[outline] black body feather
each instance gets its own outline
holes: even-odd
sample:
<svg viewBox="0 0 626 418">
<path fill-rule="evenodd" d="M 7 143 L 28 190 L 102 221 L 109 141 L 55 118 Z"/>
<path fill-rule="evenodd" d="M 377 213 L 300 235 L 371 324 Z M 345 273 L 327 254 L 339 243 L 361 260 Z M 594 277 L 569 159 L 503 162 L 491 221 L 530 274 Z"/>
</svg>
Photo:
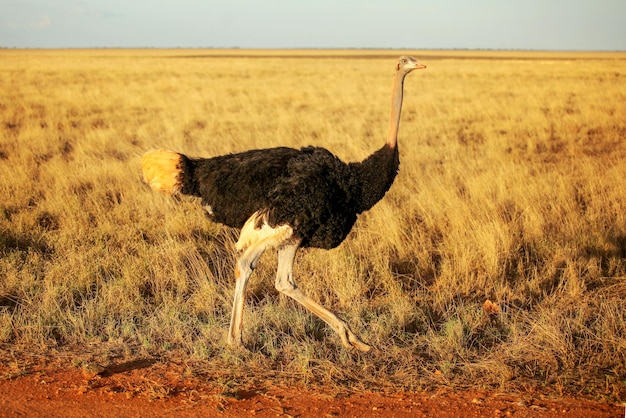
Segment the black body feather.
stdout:
<svg viewBox="0 0 626 418">
<path fill-rule="evenodd" d="M 399 160 L 396 148 L 386 145 L 362 162 L 346 164 L 324 148 L 306 147 L 299 150 L 285 147 L 255 150 L 205 159 L 192 159 L 184 156 L 181 171 L 182 193 L 199 197 L 211 208 L 210 215 L 214 221 L 233 227 L 241 228 L 251 215 L 258 211 L 267 214 L 268 223 L 272 226 L 287 224 L 294 228 L 294 234 L 302 239 L 301 246 L 330 249 L 339 245 L 350 231 L 360 213 L 369 209 L 382 198 L 391 185 L 398 171 Z"/>
</svg>

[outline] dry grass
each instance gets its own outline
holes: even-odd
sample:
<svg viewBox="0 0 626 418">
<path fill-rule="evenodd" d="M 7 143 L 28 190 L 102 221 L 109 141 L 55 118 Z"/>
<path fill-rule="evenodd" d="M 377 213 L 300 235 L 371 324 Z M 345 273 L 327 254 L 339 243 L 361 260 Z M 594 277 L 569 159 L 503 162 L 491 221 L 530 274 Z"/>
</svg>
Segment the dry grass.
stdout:
<svg viewBox="0 0 626 418">
<path fill-rule="evenodd" d="M 310 295 L 343 316 L 377 350 L 370 354 L 348 353 L 325 324 L 273 290 L 274 256 L 265 255 L 247 291 L 244 338 L 251 352 L 233 352 L 224 345 L 233 290 L 234 232 L 208 222 L 197 204 L 187 199 L 177 202 L 154 194 L 140 181 L 139 158 L 149 148 L 165 147 L 204 157 L 258 147 L 323 145 L 345 160 L 360 160 L 382 144 L 386 129 L 393 65 L 399 51 L 165 51 L 158 50 L 2 51 L 0 58 L 0 342 L 30 350 L 67 349 L 71 347 L 122 347 L 129 352 L 195 360 L 194 374 L 218 369 L 226 384 L 265 378 L 338 387 L 417 388 L 435 384 L 499 387 L 545 386 L 557 390 L 624 399 L 626 388 L 626 187 L 626 58 L 625 54 L 449 52 L 414 51 L 430 68 L 408 77 L 400 135 L 401 173 L 385 199 L 361 218 L 347 240 L 337 250 L 301 252 L 296 263 L 297 280 Z M 481 310 L 486 298 L 496 302 L 501 312 L 489 315 Z"/>
</svg>

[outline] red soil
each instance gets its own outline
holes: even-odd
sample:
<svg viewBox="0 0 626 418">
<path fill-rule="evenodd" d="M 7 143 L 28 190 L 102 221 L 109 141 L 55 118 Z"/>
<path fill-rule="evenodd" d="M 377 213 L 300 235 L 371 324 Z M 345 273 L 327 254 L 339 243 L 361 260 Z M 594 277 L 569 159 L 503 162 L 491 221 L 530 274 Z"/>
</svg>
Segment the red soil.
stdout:
<svg viewBox="0 0 626 418">
<path fill-rule="evenodd" d="M 238 417 L 246 416 L 271 417 L 484 417 L 625 417 L 625 406 L 569 397 L 548 397 L 535 393 L 506 393 L 490 391 L 457 391 L 442 389 L 426 392 L 375 393 L 358 391 L 340 394 L 302 388 L 281 387 L 270 384 L 223 392 L 211 379 L 210 375 L 201 377 L 185 377 L 180 367 L 149 361 L 139 360 L 92 370 L 85 366 L 63 366 L 57 363 L 32 367 L 27 371 L 19 371 L 6 364 L 0 366 L 0 416 L 58 417 L 129 417 L 162 416 L 193 417 L 197 416 Z"/>
</svg>

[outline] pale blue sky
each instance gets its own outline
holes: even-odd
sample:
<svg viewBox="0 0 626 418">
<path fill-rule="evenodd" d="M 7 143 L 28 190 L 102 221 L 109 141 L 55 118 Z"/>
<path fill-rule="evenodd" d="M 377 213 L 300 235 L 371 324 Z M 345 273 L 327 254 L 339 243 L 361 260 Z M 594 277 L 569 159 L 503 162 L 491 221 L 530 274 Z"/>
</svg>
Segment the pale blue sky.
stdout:
<svg viewBox="0 0 626 418">
<path fill-rule="evenodd" d="M 219 47 L 264 48 L 394 48 L 533 49 L 556 50 L 626 50 L 626 0 L 430 0 L 218 0 L 0 0 L 0 47 L 54 48 L 77 47 Z"/>
</svg>

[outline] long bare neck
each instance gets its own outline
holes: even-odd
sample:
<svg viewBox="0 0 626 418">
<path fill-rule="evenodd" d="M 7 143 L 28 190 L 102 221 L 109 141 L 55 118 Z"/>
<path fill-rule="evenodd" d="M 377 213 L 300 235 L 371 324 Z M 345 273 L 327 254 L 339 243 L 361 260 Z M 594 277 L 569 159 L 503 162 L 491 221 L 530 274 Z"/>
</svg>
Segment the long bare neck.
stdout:
<svg viewBox="0 0 626 418">
<path fill-rule="evenodd" d="M 397 70 L 393 83 L 389 127 L 386 144 L 392 148 L 397 148 L 397 139 L 399 128 L 401 113 L 403 98 L 403 84 L 406 73 Z"/>
<path fill-rule="evenodd" d="M 355 177 L 360 180 L 359 187 L 358 212 L 360 213 L 371 208 L 375 204 L 383 197 L 391 186 L 397 174 L 399 165 L 399 157 L 397 145 L 397 138 L 400 119 L 403 95 L 403 84 L 406 73 L 398 71 L 395 76 L 393 86 L 389 129 L 386 142 L 381 149 L 378 150 L 359 163 L 351 163 L 350 165 L 355 173 Z"/>
</svg>

